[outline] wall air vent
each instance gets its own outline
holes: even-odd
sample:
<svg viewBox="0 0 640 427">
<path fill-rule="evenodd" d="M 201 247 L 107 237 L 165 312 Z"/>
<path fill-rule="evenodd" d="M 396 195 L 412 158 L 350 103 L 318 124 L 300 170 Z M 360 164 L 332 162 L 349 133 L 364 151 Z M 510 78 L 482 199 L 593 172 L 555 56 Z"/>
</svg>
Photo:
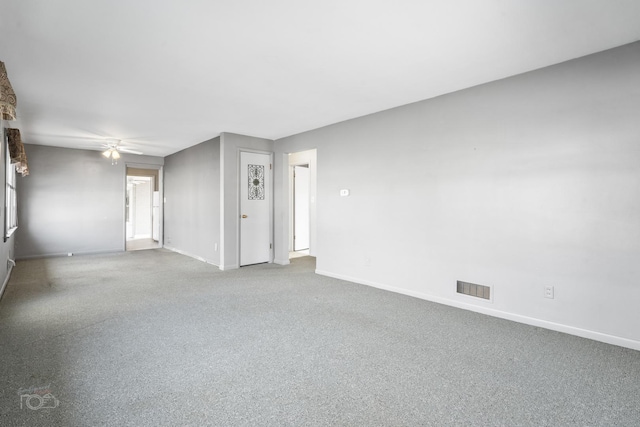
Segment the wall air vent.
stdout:
<svg viewBox="0 0 640 427">
<path fill-rule="evenodd" d="M 488 300 L 490 300 L 490 287 L 461 281 L 457 281 L 457 293 L 471 296 Z"/>
</svg>

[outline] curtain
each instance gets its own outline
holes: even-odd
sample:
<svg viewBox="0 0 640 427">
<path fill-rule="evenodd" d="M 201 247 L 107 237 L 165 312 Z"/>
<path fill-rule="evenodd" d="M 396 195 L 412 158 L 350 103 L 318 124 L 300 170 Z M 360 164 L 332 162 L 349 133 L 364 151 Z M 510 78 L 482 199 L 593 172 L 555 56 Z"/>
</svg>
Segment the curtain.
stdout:
<svg viewBox="0 0 640 427">
<path fill-rule="evenodd" d="M 29 175 L 27 160 L 25 149 L 18 129 L 13 129 L 10 128 L 6 129 L 8 138 L 8 145 L 12 164 L 16 164 L 16 171 L 24 176 Z"/>
<path fill-rule="evenodd" d="M 3 120 L 16 120 L 16 113 L 17 99 L 14 91 L 9 81 L 4 63 L 0 60 L 0 111 Z"/>
</svg>

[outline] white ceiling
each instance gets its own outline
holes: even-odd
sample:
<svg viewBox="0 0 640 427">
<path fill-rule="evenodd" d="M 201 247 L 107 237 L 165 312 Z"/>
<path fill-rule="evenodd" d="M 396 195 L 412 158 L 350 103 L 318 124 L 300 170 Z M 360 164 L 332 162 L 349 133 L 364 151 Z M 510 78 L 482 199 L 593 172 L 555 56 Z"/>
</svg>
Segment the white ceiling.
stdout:
<svg viewBox="0 0 640 427">
<path fill-rule="evenodd" d="M 124 139 L 125 145 L 151 155 L 165 156 L 226 132 L 276 139 L 318 127 L 477 85 L 640 40 L 640 0 L 363 0 L 89 0 L 1 0 L 0 5 L 0 54 L 18 98 L 18 123 L 25 143 L 99 149 L 102 137 Z"/>
</svg>

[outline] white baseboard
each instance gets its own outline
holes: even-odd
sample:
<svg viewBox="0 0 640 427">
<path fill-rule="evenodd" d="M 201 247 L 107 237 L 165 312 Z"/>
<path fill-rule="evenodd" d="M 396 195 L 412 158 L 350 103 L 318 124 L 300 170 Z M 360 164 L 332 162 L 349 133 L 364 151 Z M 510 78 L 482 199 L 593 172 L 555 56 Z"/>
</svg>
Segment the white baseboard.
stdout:
<svg viewBox="0 0 640 427">
<path fill-rule="evenodd" d="M 69 255 L 69 253 L 57 253 L 59 252 L 51 253 L 47 253 L 35 255 L 28 255 L 16 257 L 16 261 L 22 260 L 37 259 L 59 257 L 77 256 L 90 255 L 95 255 L 108 254 L 121 253 L 125 252 L 123 248 L 116 248 L 110 249 L 91 251 L 75 252 L 69 252 L 73 255 Z"/>
<path fill-rule="evenodd" d="M 237 264 L 231 264 L 229 265 L 222 265 L 218 266 L 220 270 L 226 271 L 227 270 L 239 269 L 241 267 Z"/>
<path fill-rule="evenodd" d="M 557 323 L 494 309 L 489 307 L 479 306 L 428 294 L 412 291 L 379 283 L 343 275 L 321 270 L 315 270 L 316 274 L 369 286 L 425 300 L 496 317 L 551 330 L 594 340 L 635 350 L 640 350 L 640 341 L 633 340 L 625 338 L 593 331 Z"/>
<path fill-rule="evenodd" d="M 290 264 L 290 260 L 288 258 L 284 260 L 280 259 L 274 259 L 273 263 L 281 265 L 288 265 Z"/>
<path fill-rule="evenodd" d="M 214 265 L 214 266 L 218 267 L 218 265 L 211 261 L 199 256 L 192 254 L 188 252 L 177 249 L 170 246 L 165 245 L 164 248 L 171 251 L 181 254 L 208 264 Z"/>
<path fill-rule="evenodd" d="M 1 300 L 9 280 L 11 275 L 11 273 L 14 267 L 12 265 L 8 268 L 6 276 L 1 288 L 0 289 L 0 300 Z"/>
</svg>

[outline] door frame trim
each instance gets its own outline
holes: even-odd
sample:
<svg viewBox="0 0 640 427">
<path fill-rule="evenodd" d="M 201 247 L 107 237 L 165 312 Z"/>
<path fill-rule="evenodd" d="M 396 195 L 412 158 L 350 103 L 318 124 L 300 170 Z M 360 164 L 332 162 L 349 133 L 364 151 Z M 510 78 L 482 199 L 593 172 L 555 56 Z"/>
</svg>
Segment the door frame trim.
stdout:
<svg viewBox="0 0 640 427">
<path fill-rule="evenodd" d="M 289 237 L 290 251 L 296 251 L 295 243 L 296 227 L 295 229 L 296 219 L 295 211 L 296 207 L 296 201 L 295 192 L 296 188 L 295 179 L 296 175 L 295 174 L 296 167 L 306 167 L 310 172 L 311 168 L 310 162 L 293 163 L 290 166 L 291 178 L 290 193 L 291 199 L 290 208 L 290 223 L 289 227 L 290 235 Z M 311 175 L 309 171 L 309 182 L 308 180 L 309 198 L 311 195 Z M 311 204 L 309 199 L 307 206 L 309 213 L 309 225 L 311 222 L 310 216 L 311 212 Z M 308 235 L 309 247 L 305 249 L 310 250 L 311 231 L 309 226 Z"/>
<path fill-rule="evenodd" d="M 123 252 L 126 252 L 126 218 L 125 214 L 126 208 L 125 203 L 126 203 L 127 179 L 127 168 L 157 170 L 158 172 L 158 188 L 160 201 L 159 214 L 159 248 L 165 248 L 164 241 L 164 164 L 160 164 L 128 162 L 124 162 L 124 177 L 123 179 L 124 193 L 122 209 L 123 209 L 123 222 L 122 226 L 123 230 Z"/>
<path fill-rule="evenodd" d="M 238 267 L 242 267 L 241 252 L 241 223 L 240 218 L 241 214 L 241 178 L 242 172 L 241 168 L 242 162 L 241 157 L 243 152 L 248 153 L 268 155 L 271 166 L 270 172 L 269 193 L 269 236 L 270 242 L 269 259 L 268 263 L 273 263 L 274 259 L 274 199 L 274 178 L 275 174 L 274 155 L 274 151 L 265 151 L 239 147 L 237 150 L 237 180 L 238 184 L 236 193 L 237 197 L 236 205 L 237 209 L 236 225 L 236 232 L 237 262 Z"/>
</svg>

